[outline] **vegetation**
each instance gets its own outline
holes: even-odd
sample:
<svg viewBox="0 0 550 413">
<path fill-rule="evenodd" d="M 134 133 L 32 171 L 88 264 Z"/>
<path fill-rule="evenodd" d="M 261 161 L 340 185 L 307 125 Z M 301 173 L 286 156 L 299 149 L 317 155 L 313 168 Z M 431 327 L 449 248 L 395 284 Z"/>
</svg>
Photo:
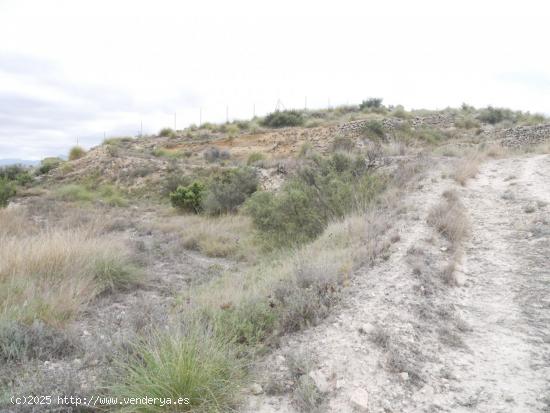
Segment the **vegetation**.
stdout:
<svg viewBox="0 0 550 413">
<path fill-rule="evenodd" d="M 501 122 L 505 120 L 514 121 L 515 117 L 513 112 L 510 109 L 496 108 L 489 106 L 482 110 L 479 115 L 479 120 L 494 125 Z"/>
<path fill-rule="evenodd" d="M 71 148 L 71 149 L 68 156 L 69 161 L 73 161 L 82 158 L 86 153 L 85 149 L 79 146 L 75 146 Z"/>
<path fill-rule="evenodd" d="M 300 169 L 295 177 L 285 184 L 279 193 L 260 192 L 251 197 L 246 206 L 246 211 L 251 217 L 262 238 L 275 246 L 299 244 L 312 240 L 324 230 L 330 220 L 343 218 L 347 213 L 365 208 L 384 187 L 384 179 L 368 170 L 367 164 L 360 158 L 354 158 L 337 152 L 327 160 L 315 155 L 305 166 Z"/>
<path fill-rule="evenodd" d="M 369 99 L 362 101 L 359 107 L 360 110 L 377 109 L 382 107 L 382 103 L 383 99 L 379 98 L 369 98 Z"/>
<path fill-rule="evenodd" d="M 172 137 L 176 136 L 176 134 L 174 130 L 170 128 L 164 128 L 160 130 L 159 135 L 161 137 Z"/>
<path fill-rule="evenodd" d="M 267 127 L 276 128 L 295 126 L 300 126 L 304 124 L 304 119 L 303 115 L 300 111 L 294 110 L 288 110 L 280 111 L 278 110 L 267 115 L 262 121 L 262 125 Z"/>
<path fill-rule="evenodd" d="M 243 368 L 234 355 L 230 346 L 202 331 L 197 327 L 192 326 L 189 331 L 182 333 L 168 333 L 154 336 L 135 345 L 131 356 L 120 361 L 119 378 L 108 390 L 113 396 L 121 398 L 131 398 L 154 397 L 176 401 L 183 397 L 189 399 L 176 406 L 157 404 L 129 406 L 121 410 L 131 412 L 161 412 L 165 411 L 200 412 L 231 411 L 235 406 L 237 391 L 243 378 Z"/>
<path fill-rule="evenodd" d="M 128 249 L 123 243 L 97 235 L 87 229 L 77 229 L 67 230 L 61 229 L 37 230 L 27 233 L 22 229 L 15 229 L 13 233 L 9 222 L 18 218 L 19 212 L 8 211 L 0 211 L 0 242 L 3 246 L 0 250 L 0 319 L 31 323 L 35 320 L 41 320 L 51 325 L 61 325 L 71 319 L 84 308 L 90 299 L 101 292 L 123 287 L 136 281 L 140 272 L 133 266 Z"/>
<path fill-rule="evenodd" d="M 170 194 L 170 199 L 172 206 L 182 211 L 197 213 L 201 212 L 203 208 L 202 204 L 204 196 L 205 188 L 203 184 L 199 182 L 194 182 L 188 186 L 178 186 L 176 190 Z"/>
<path fill-rule="evenodd" d="M 260 161 L 264 160 L 266 158 L 265 157 L 262 153 L 258 152 L 254 152 L 250 154 L 247 159 L 247 165 L 253 165 Z"/>
<path fill-rule="evenodd" d="M 376 120 L 372 120 L 367 122 L 363 128 L 363 136 L 367 138 L 372 140 L 377 141 L 383 138 L 385 134 L 383 125 L 380 121 Z"/>
<path fill-rule="evenodd" d="M 41 175 L 42 174 L 46 174 L 50 172 L 52 170 L 60 166 L 63 162 L 63 160 L 59 158 L 55 157 L 49 157 L 42 160 L 37 170 L 37 174 Z"/>
<path fill-rule="evenodd" d="M 254 169 L 247 167 L 242 167 L 223 171 L 213 177 L 209 184 L 207 193 L 203 203 L 204 210 L 208 213 L 214 215 L 236 212 L 239 206 L 245 202 L 245 200 L 257 190 L 259 182 Z"/>
<path fill-rule="evenodd" d="M 127 205 L 127 201 L 118 188 L 112 185 L 108 185 L 78 184 L 67 184 L 56 189 L 56 194 L 62 201 L 77 202 L 102 202 L 108 205 L 122 207 Z"/>
<path fill-rule="evenodd" d="M 209 162 L 213 162 L 219 160 L 225 160 L 230 158 L 230 152 L 227 150 L 220 150 L 219 148 L 215 147 L 211 147 L 204 152 L 204 158 Z"/>
<path fill-rule="evenodd" d="M 30 169 L 21 165 L 7 165 L 9 166 L 0 167 L 0 179 L 3 178 L 8 181 L 10 181 L 22 186 L 26 185 L 32 181 L 32 177 L 30 171 Z"/>
<path fill-rule="evenodd" d="M 16 192 L 15 185 L 10 181 L 4 177 L 0 177 L 0 208 L 6 207 L 11 197 L 15 196 Z"/>
</svg>

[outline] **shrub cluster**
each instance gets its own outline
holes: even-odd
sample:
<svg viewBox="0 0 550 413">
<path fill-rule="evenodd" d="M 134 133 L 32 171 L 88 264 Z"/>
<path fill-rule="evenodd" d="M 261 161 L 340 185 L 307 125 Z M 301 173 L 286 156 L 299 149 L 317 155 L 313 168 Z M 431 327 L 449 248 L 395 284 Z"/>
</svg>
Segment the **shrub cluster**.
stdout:
<svg viewBox="0 0 550 413">
<path fill-rule="evenodd" d="M 227 150 L 220 150 L 220 149 L 216 147 L 212 147 L 204 151 L 204 156 L 205 160 L 209 162 L 213 162 L 219 160 L 226 160 L 230 158 L 230 152 Z"/>
<path fill-rule="evenodd" d="M 362 135 L 366 138 L 372 140 L 377 141 L 381 139 L 385 136 L 383 124 L 379 121 L 375 120 L 371 120 L 364 125 L 362 129 Z"/>
<path fill-rule="evenodd" d="M 204 210 L 208 213 L 214 215 L 218 214 L 235 212 L 239 206 L 257 190 L 259 183 L 258 178 L 254 169 L 247 167 L 243 167 L 223 171 L 214 177 L 209 185 L 207 194 L 203 203 Z"/>
<path fill-rule="evenodd" d="M 9 166 L 0 167 L 0 178 L 5 178 L 6 180 L 14 182 L 20 185 L 25 185 L 32 181 L 32 177 L 29 168 L 25 167 L 21 165 L 7 165 Z"/>
<path fill-rule="evenodd" d="M 6 207 L 11 197 L 15 196 L 16 192 L 14 183 L 3 177 L 0 177 L 0 208 Z"/>
<path fill-rule="evenodd" d="M 363 100 L 359 106 L 359 110 L 374 109 L 372 108 L 377 109 L 382 107 L 382 103 L 383 99 L 379 98 L 370 98 L 366 100 Z"/>
<path fill-rule="evenodd" d="M 188 186 L 178 186 L 175 191 L 170 193 L 170 199 L 172 206 L 182 211 L 198 213 L 202 210 L 202 205 L 205 189 L 204 185 L 199 182 L 194 182 Z"/>
<path fill-rule="evenodd" d="M 303 125 L 304 121 L 303 115 L 300 111 L 294 110 L 288 110 L 280 111 L 278 110 L 269 114 L 262 120 L 261 124 L 266 127 L 277 128 Z"/>
<path fill-rule="evenodd" d="M 37 170 L 37 175 L 45 174 L 58 167 L 62 164 L 63 160 L 57 157 L 49 157 L 42 160 Z"/>
<path fill-rule="evenodd" d="M 500 108 L 496 108 L 489 106 L 481 111 L 478 118 L 483 122 L 491 124 L 497 124 L 505 120 L 508 120 L 514 122 L 515 118 L 514 112 L 509 109 Z"/>
<path fill-rule="evenodd" d="M 329 159 L 315 156 L 286 183 L 277 194 L 266 192 L 257 192 L 246 202 L 246 211 L 252 218 L 254 224 L 263 238 L 274 246 L 298 244 L 312 240 L 323 231 L 331 219 L 341 218 L 351 210 L 364 208 L 384 186 L 384 181 L 381 177 L 370 172 L 366 161 L 359 157 L 353 157 L 340 153 L 335 153 Z"/>
</svg>

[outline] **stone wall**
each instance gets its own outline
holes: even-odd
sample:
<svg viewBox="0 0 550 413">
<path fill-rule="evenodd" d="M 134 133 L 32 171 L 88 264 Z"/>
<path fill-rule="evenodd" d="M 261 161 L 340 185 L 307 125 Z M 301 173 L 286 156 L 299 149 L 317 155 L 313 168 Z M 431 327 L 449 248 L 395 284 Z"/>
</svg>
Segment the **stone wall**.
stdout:
<svg viewBox="0 0 550 413">
<path fill-rule="evenodd" d="M 550 140 L 550 124 L 541 124 L 543 125 L 525 126 L 520 126 L 507 129 L 503 131 L 501 143 L 503 146 L 512 147 L 518 147 L 526 145 L 534 145 L 542 143 L 545 141 Z"/>
</svg>

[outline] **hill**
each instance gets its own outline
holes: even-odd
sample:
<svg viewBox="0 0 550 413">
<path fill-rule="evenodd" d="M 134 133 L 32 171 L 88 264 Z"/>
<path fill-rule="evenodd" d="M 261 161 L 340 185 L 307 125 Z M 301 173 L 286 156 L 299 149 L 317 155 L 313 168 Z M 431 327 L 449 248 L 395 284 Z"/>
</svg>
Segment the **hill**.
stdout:
<svg viewBox="0 0 550 413">
<path fill-rule="evenodd" d="M 476 109 L 468 105 L 437 111 L 406 111 L 401 107 L 386 107 L 376 98 L 358 105 L 319 111 L 284 111 L 248 121 L 161 131 L 155 136 L 111 138 L 89 151 L 73 150 L 69 160 L 49 158 L 33 169 L 0 167 L 0 197 L 8 206 L 0 211 L 0 409 L 12 410 L 11 395 L 105 395 L 119 399 L 151 397 L 181 401 L 182 407 L 141 404 L 144 412 L 181 410 L 262 412 L 435 411 L 546 411 L 550 405 L 547 398 L 549 315 L 546 307 L 549 236 L 550 126 L 546 117 L 499 108 Z M 95 401 L 105 410 L 117 410 L 106 397 Z M 69 401 L 60 407 L 84 408 Z"/>
</svg>

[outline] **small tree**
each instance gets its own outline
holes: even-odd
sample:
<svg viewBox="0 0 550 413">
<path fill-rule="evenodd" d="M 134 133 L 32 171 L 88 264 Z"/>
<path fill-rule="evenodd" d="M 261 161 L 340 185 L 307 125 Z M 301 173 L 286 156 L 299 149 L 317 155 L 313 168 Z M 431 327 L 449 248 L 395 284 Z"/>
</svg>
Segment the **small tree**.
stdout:
<svg viewBox="0 0 550 413">
<path fill-rule="evenodd" d="M 369 99 L 362 101 L 362 102 L 359 106 L 360 111 L 361 110 L 370 109 L 377 109 L 381 107 L 383 99 L 379 98 L 369 98 Z"/>
<path fill-rule="evenodd" d="M 10 198 L 16 195 L 15 185 L 7 179 L 3 177 L 0 177 L 0 208 L 6 207 L 7 206 L 9 202 L 9 198 Z"/>
<path fill-rule="evenodd" d="M 180 210 L 190 212 L 199 213 L 202 209 L 202 204 L 205 188 L 203 184 L 199 182 L 194 182 L 188 186 L 178 186 L 176 190 L 170 194 L 170 199 L 172 206 Z"/>
</svg>

